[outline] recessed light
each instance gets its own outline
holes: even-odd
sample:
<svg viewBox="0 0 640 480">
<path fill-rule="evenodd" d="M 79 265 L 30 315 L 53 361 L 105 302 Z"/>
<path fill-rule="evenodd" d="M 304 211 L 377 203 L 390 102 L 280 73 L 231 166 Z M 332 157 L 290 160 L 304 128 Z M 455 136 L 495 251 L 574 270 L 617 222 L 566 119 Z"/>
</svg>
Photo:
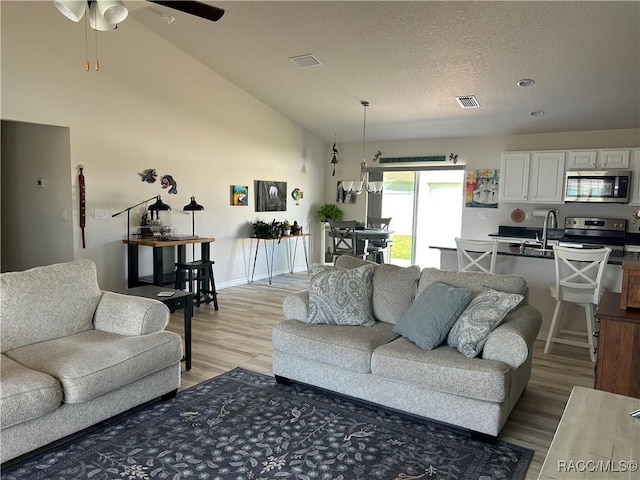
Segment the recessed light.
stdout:
<svg viewBox="0 0 640 480">
<path fill-rule="evenodd" d="M 528 114 L 533 117 L 540 117 L 544 115 L 545 113 L 545 112 L 541 110 L 536 110 L 538 111 L 532 111 Z"/>
<path fill-rule="evenodd" d="M 530 87 L 534 85 L 535 83 L 536 82 L 532 79 L 522 79 L 517 82 L 517 84 L 518 86 L 523 87 Z"/>
</svg>

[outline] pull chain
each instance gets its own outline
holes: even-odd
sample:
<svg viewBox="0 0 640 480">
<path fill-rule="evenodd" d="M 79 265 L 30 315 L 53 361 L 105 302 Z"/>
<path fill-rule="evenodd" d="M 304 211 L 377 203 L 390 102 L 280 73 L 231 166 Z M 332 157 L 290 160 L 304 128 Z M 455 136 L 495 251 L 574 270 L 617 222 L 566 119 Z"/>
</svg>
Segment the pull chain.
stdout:
<svg viewBox="0 0 640 480">
<path fill-rule="evenodd" d="M 85 16 L 85 71 L 89 71 L 90 69 L 90 65 L 88 57 L 88 23 L 89 21 L 88 16 Z"/>
</svg>

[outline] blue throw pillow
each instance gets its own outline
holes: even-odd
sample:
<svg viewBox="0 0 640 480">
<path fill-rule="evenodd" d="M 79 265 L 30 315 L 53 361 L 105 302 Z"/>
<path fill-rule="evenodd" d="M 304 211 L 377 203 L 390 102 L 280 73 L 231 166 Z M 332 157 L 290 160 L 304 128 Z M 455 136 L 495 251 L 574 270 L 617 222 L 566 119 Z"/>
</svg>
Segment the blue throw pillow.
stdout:
<svg viewBox="0 0 640 480">
<path fill-rule="evenodd" d="M 471 300 L 473 293 L 471 289 L 450 286 L 440 282 L 434 282 L 417 297 L 412 305 L 402 316 L 394 327 L 394 332 L 403 336 L 425 350 L 431 350 L 444 341 L 449 331 Z"/>
</svg>

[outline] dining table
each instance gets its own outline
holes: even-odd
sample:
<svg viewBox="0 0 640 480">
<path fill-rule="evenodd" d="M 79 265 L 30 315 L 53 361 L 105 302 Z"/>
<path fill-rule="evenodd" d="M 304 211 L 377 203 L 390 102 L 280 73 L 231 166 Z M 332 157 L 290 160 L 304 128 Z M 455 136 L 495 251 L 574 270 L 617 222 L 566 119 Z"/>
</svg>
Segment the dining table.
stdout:
<svg viewBox="0 0 640 480">
<path fill-rule="evenodd" d="M 152 284 L 158 286 L 173 285 L 174 281 L 174 274 L 167 276 L 164 272 L 164 257 L 163 250 L 166 248 L 176 248 L 177 252 L 176 259 L 177 263 L 186 263 L 186 245 L 200 244 L 201 260 L 206 261 L 210 260 L 210 244 L 216 240 L 212 237 L 185 236 L 181 238 L 179 237 L 158 238 L 154 237 L 135 239 L 124 239 L 123 243 L 127 245 L 128 268 L 128 288 L 132 288 L 148 284 Z M 153 250 L 153 274 L 150 279 L 141 277 L 139 273 L 139 247 L 151 247 Z"/>
</svg>

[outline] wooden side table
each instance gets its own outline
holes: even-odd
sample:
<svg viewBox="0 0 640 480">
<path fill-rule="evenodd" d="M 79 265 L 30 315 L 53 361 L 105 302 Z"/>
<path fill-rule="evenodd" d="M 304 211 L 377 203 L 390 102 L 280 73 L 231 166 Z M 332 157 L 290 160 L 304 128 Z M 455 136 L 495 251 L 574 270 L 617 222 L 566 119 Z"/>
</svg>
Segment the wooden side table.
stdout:
<svg viewBox="0 0 640 480">
<path fill-rule="evenodd" d="M 185 349 L 185 370 L 191 370 L 192 356 L 191 339 L 192 341 L 191 323 L 193 312 L 193 293 L 185 291 L 151 285 L 142 286 L 126 289 L 119 292 L 128 295 L 136 296 L 158 300 L 167 306 L 171 312 L 180 309 L 184 309 L 184 327 Z M 161 292 L 172 292 L 173 296 L 157 296 Z"/>
<path fill-rule="evenodd" d="M 633 397 L 640 398 L 640 311 L 628 309 L 623 311 L 620 307 L 620 293 L 605 292 L 602 297 L 597 309 L 596 316 L 600 323 L 600 328 L 597 351 L 596 378 L 595 385 L 596 389 Z"/>
</svg>

